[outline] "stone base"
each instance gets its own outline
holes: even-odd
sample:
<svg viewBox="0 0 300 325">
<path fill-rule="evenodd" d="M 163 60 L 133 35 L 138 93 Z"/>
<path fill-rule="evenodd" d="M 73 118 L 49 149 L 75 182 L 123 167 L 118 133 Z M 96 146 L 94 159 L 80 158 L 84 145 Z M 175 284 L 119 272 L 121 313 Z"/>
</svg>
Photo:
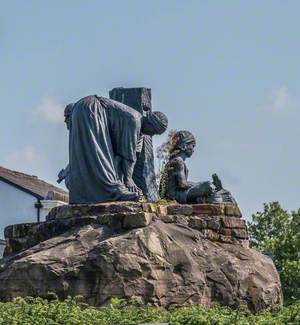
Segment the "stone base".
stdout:
<svg viewBox="0 0 300 325">
<path fill-rule="evenodd" d="M 187 226 L 198 230 L 202 238 L 226 243 L 239 244 L 248 247 L 248 235 L 245 221 L 241 219 L 241 213 L 237 206 L 230 204 L 206 204 L 184 205 L 177 204 L 163 205 L 147 203 L 121 202 L 110 203 L 91 205 L 66 205 L 58 206 L 52 209 L 46 218 L 46 222 L 36 223 L 27 223 L 8 226 L 5 230 L 6 248 L 4 256 L 18 253 L 48 239 L 58 236 L 72 228 L 79 227 L 91 224 L 106 225 L 115 232 L 148 226 L 153 221 L 160 220 L 166 223 L 170 223 Z"/>
<path fill-rule="evenodd" d="M 0 299 L 5 300 L 18 296 L 47 296 L 48 292 L 55 292 L 62 299 L 68 296 L 81 295 L 88 304 L 99 306 L 107 304 L 112 297 L 135 299 L 141 302 L 167 307 L 174 305 L 182 306 L 192 303 L 210 305 L 215 302 L 234 307 L 245 304 L 253 311 L 258 311 L 264 308 L 281 302 L 282 298 L 279 277 L 270 258 L 248 248 L 248 237 L 246 225 L 238 208 L 232 204 L 164 205 L 125 202 L 117 202 L 95 205 L 72 205 L 56 207 L 48 214 L 46 222 L 8 226 L 5 230 L 6 244 L 5 263 L 0 274 Z"/>
</svg>

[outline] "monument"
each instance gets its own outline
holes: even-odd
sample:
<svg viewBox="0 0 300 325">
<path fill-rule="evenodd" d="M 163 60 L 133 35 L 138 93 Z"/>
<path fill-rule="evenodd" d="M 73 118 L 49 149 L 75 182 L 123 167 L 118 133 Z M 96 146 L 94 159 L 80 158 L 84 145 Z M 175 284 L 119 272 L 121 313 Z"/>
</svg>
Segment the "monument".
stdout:
<svg viewBox="0 0 300 325">
<path fill-rule="evenodd" d="M 135 91 L 118 88 L 109 95 L 119 101 L 97 96 L 89 96 L 66 108 L 66 123 L 70 130 L 70 165 L 60 173 L 60 179 L 66 179 L 69 185 L 71 200 L 70 204 L 52 209 L 44 222 L 12 225 L 5 229 L 6 248 L 0 269 L 0 299 L 4 301 L 19 296 L 34 296 L 47 297 L 50 292 L 55 292 L 60 299 L 80 295 L 86 303 L 96 306 L 107 306 L 113 297 L 137 301 L 141 304 L 149 304 L 165 307 L 199 304 L 211 306 L 216 303 L 235 308 L 245 305 L 254 312 L 283 303 L 279 276 L 270 258 L 250 248 L 246 223 L 235 200 L 230 193 L 224 189 L 218 175 L 213 175 L 212 182 L 202 182 L 194 183 L 189 181 L 186 159 L 192 155 L 196 142 L 194 137 L 189 131 L 178 131 L 172 139 L 173 143 L 163 179 L 167 200 L 151 203 L 156 200 L 151 177 L 154 170 L 151 136 L 165 132 L 167 125 L 167 119 L 164 114 L 150 111 L 150 92 L 139 88 Z M 141 163 L 139 167 L 134 177 L 135 165 Z M 148 161 L 152 159 L 150 166 L 143 166 Z"/>
</svg>

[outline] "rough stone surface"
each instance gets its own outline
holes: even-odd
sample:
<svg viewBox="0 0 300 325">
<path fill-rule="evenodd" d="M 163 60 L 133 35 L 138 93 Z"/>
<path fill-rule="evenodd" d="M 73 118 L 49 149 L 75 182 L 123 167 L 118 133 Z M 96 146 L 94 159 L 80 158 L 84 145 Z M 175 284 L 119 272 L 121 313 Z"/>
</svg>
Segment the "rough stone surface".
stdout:
<svg viewBox="0 0 300 325">
<path fill-rule="evenodd" d="M 143 212 L 139 213 L 137 213 L 129 214 L 125 215 L 124 218 L 123 225 L 124 229 L 130 229 L 135 228 L 144 227 L 148 226 L 151 222 L 153 218 L 153 213 Z"/>
<path fill-rule="evenodd" d="M 225 204 L 197 204 L 193 205 L 193 214 L 208 215 L 213 215 L 211 216 L 218 215 L 224 215 L 225 213 Z"/>
<path fill-rule="evenodd" d="M 233 217 L 226 217 L 228 216 L 221 218 L 221 222 L 224 227 L 231 228 L 238 228 L 243 229 L 247 226 L 246 225 L 244 220 Z"/>
<path fill-rule="evenodd" d="M 86 302 L 92 305 L 101 306 L 108 304 L 112 297 L 135 299 L 143 302 L 166 307 L 174 305 L 182 306 L 190 304 L 198 304 L 211 305 L 217 302 L 223 305 L 237 307 L 243 303 L 255 312 L 281 302 L 282 298 L 279 278 L 271 259 L 248 247 L 248 237 L 246 225 L 241 219 L 226 216 L 226 207 L 192 206 L 192 213 L 209 210 L 215 212 L 209 214 L 189 215 L 190 211 L 162 206 L 126 202 L 117 204 L 113 203 L 93 206 L 66 206 L 52 210 L 46 222 L 9 226 L 5 232 L 7 247 L 6 255 L 0 273 L 0 299 L 7 300 L 17 296 L 47 296 L 49 292 L 56 292 L 60 298 L 81 295 Z M 172 215 L 166 211 L 172 211 Z"/>
<path fill-rule="evenodd" d="M 191 205 L 175 204 L 173 205 L 169 205 L 167 208 L 167 213 L 171 215 L 173 214 L 175 215 L 179 214 L 180 215 L 192 215 L 193 213 L 193 207 Z"/>
</svg>

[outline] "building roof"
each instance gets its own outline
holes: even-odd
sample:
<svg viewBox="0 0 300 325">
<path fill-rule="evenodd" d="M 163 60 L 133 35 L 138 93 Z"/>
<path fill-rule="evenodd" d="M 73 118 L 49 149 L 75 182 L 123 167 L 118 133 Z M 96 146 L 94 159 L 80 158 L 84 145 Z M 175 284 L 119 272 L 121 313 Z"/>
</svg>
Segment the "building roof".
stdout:
<svg viewBox="0 0 300 325">
<path fill-rule="evenodd" d="M 30 194 L 41 200 L 47 198 L 55 199 L 63 201 L 68 202 L 68 193 L 62 189 L 39 179 L 37 176 L 27 174 L 11 170 L 0 166 L 0 182 L 1 180 Z"/>
</svg>

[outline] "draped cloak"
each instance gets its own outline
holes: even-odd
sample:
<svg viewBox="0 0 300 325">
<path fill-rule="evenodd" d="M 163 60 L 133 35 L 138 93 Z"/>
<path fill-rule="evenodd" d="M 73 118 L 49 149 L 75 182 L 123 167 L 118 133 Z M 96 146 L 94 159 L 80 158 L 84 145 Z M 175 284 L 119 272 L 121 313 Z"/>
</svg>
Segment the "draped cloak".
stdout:
<svg viewBox="0 0 300 325">
<path fill-rule="evenodd" d="M 116 156 L 119 156 L 132 162 L 136 162 L 136 151 L 141 129 L 141 123 L 142 115 L 133 109 L 121 103 L 106 98 L 95 96 L 88 96 L 78 101 L 73 108 L 72 117 L 72 124 L 70 132 L 69 154 L 70 168 L 69 180 L 70 184 L 70 203 L 98 203 L 108 201 L 118 201 L 127 190 L 125 186 L 118 177 L 116 162 Z"/>
</svg>

